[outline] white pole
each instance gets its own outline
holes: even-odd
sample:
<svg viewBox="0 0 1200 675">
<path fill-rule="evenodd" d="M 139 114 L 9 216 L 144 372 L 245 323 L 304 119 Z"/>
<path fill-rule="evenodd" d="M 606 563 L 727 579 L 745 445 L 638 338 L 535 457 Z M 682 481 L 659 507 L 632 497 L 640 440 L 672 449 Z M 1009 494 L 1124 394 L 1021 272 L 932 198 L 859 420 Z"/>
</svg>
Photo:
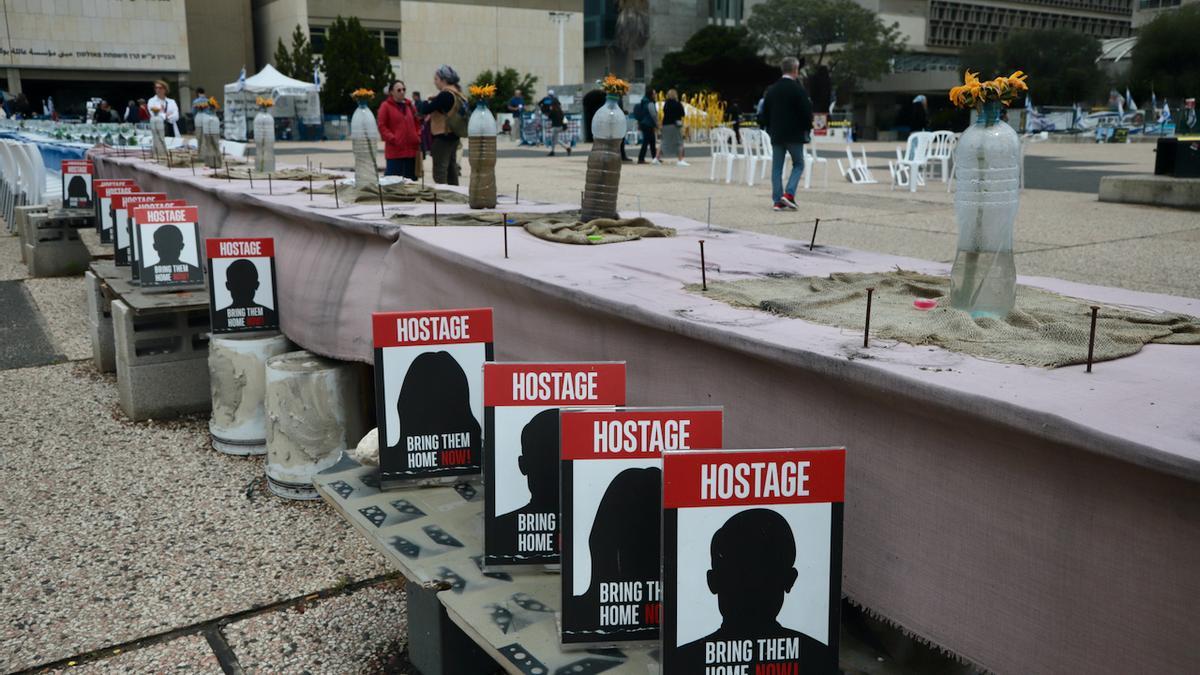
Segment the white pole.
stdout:
<svg viewBox="0 0 1200 675">
<path fill-rule="evenodd" d="M 558 25 L 558 85 L 565 85 L 565 25 L 570 19 L 570 12 L 556 12 L 552 11 L 549 18 Z"/>
</svg>

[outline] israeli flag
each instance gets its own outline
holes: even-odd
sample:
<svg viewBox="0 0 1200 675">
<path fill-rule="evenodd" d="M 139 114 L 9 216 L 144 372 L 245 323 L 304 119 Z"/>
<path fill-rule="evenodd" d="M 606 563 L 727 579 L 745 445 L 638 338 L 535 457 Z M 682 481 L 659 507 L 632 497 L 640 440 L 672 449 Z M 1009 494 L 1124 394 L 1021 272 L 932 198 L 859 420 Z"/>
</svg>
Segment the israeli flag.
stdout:
<svg viewBox="0 0 1200 675">
<path fill-rule="evenodd" d="M 1158 120 L 1160 124 L 1166 124 L 1171 122 L 1172 118 L 1168 102 L 1164 101 L 1163 107 Z"/>
<path fill-rule="evenodd" d="M 313 70 L 313 80 L 314 84 L 320 87 L 321 83 L 319 67 L 316 65 L 314 65 Z"/>
<path fill-rule="evenodd" d="M 1152 88 L 1151 111 L 1155 113 L 1158 111 L 1158 105 L 1156 95 Z"/>
<path fill-rule="evenodd" d="M 240 72 L 237 82 L 237 91 L 241 92 L 245 89 L 246 77 L 246 70 L 244 65 Z"/>
<path fill-rule="evenodd" d="M 831 94 L 831 100 L 828 113 L 832 116 L 833 115 L 837 100 L 836 93 L 836 89 L 834 89 Z"/>
<path fill-rule="evenodd" d="M 1031 95 L 1027 93 L 1025 97 L 1025 109 L 1026 113 L 1025 124 L 1025 129 L 1026 133 L 1032 133 L 1034 130 L 1034 123 L 1035 111 L 1032 103 L 1032 99 Z"/>
<path fill-rule="evenodd" d="M 1132 98 L 1129 88 L 1127 87 L 1125 94 L 1126 104 L 1126 108 L 1131 112 L 1138 110 L 1138 106 L 1137 105 Z"/>
</svg>

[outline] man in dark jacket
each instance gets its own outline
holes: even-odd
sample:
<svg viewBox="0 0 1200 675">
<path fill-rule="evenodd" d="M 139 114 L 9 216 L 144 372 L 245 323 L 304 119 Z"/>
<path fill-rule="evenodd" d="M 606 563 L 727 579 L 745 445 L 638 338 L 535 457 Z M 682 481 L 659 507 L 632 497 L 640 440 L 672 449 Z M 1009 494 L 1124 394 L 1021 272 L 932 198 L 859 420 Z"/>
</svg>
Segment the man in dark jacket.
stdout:
<svg viewBox="0 0 1200 675">
<path fill-rule="evenodd" d="M 803 146 L 809 139 L 812 126 L 812 104 L 808 94 L 799 80 L 799 60 L 793 57 L 786 57 L 781 64 L 782 77 L 766 91 L 758 124 L 770 134 L 773 154 L 772 163 L 772 197 L 774 210 L 797 209 L 794 195 L 804 169 Z M 792 157 L 792 169 L 785 189 L 781 183 L 785 152 Z"/>
</svg>

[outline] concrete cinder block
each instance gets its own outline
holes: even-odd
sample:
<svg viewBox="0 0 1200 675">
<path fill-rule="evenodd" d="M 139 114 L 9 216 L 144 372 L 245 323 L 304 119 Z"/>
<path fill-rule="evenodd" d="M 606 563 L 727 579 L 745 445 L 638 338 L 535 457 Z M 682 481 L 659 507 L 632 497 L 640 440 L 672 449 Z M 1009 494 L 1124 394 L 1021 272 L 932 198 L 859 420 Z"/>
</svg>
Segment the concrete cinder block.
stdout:
<svg viewBox="0 0 1200 675">
<path fill-rule="evenodd" d="M 115 361 L 114 335 L 111 302 L 102 292 L 100 279 L 89 270 L 84 276 L 87 289 L 88 309 L 88 322 L 92 348 L 94 366 L 101 372 L 114 372 L 116 368 Z"/>
<path fill-rule="evenodd" d="M 27 256 L 26 261 L 31 277 L 52 277 L 77 275 L 86 270 L 91 260 L 91 255 L 70 219 L 57 219 L 44 214 L 37 214 L 30 217 L 27 228 L 26 252 Z"/>
<path fill-rule="evenodd" d="M 497 670 L 497 664 L 460 628 L 449 618 L 444 606 L 438 599 L 436 590 L 426 588 L 408 580 L 405 585 L 408 612 L 409 658 L 413 666 L 424 675 L 456 675 L 462 673 L 489 673 Z"/>
<path fill-rule="evenodd" d="M 201 310 L 156 313 L 138 317 L 122 300 L 112 302 L 115 361 L 120 405 L 125 413 L 133 420 L 170 418 L 189 413 L 209 411 L 211 405 L 210 382 L 207 358 L 208 332 L 207 311 Z M 197 321 L 196 313 L 204 315 L 204 321 Z"/>
<path fill-rule="evenodd" d="M 31 216 L 39 214 L 47 214 L 47 208 L 43 205 L 15 206 L 13 228 L 18 235 L 21 260 L 23 263 L 27 261 L 27 256 L 26 247 L 28 236 L 27 230 Z"/>
</svg>

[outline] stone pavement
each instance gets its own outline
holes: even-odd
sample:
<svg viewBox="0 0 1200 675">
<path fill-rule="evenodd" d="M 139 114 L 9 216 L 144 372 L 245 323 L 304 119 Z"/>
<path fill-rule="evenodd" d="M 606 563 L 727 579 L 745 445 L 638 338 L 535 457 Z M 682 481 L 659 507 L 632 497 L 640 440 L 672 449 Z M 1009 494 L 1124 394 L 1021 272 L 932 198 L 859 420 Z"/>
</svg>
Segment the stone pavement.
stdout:
<svg viewBox="0 0 1200 675">
<path fill-rule="evenodd" d="M 411 672 L 405 659 L 406 617 L 404 592 L 382 559 L 352 528 L 319 502 L 297 503 L 276 498 L 265 489 L 262 459 L 226 457 L 210 449 L 206 415 L 170 421 L 129 422 L 119 408 L 114 375 L 97 373 L 90 361 L 83 278 L 27 279 L 17 257 L 16 237 L 0 235 L 0 426 L 0 637 L 0 673 L 49 669 L 88 672 L 197 672 L 298 673 Z"/>
<path fill-rule="evenodd" d="M 1154 144 L 1062 144 L 1042 142 L 1026 145 L 1027 178 L 1016 225 L 1017 273 L 1200 298 L 1200 275 L 1195 272 L 1200 257 L 1200 218 L 1197 213 L 1174 209 L 1099 202 L 1094 188 L 1102 175 L 1153 173 Z M 824 186 L 822 166 L 815 167 L 812 190 L 799 190 L 799 212 L 771 211 L 769 177 L 752 185 L 708 181 L 711 170 L 706 148 L 688 147 L 691 166 L 624 164 L 622 171 L 620 208 L 627 212 L 668 212 L 706 221 L 710 196 L 712 225 L 748 229 L 809 242 L 815 219 L 820 218 L 818 243 L 949 262 L 954 258 L 957 232 L 952 195 L 937 178 L 914 195 L 904 190 L 889 190 L 886 160 L 894 155 L 895 143 L 855 143 L 855 155 L 863 147 L 879 184 L 855 186 L 841 180 L 834 160 L 846 158 L 841 144 L 815 144 L 820 157 L 828 159 L 829 184 Z M 557 202 L 578 200 L 584 182 L 588 145 L 583 145 L 571 157 L 532 155 L 501 139 L 497 172 L 499 193 L 511 196 L 519 183 L 522 197 Z M 352 165 L 348 142 L 282 143 L 276 146 L 281 162 L 303 163 L 305 155 L 326 167 L 349 169 Z M 426 160 L 427 179 L 432 165 Z"/>
</svg>

